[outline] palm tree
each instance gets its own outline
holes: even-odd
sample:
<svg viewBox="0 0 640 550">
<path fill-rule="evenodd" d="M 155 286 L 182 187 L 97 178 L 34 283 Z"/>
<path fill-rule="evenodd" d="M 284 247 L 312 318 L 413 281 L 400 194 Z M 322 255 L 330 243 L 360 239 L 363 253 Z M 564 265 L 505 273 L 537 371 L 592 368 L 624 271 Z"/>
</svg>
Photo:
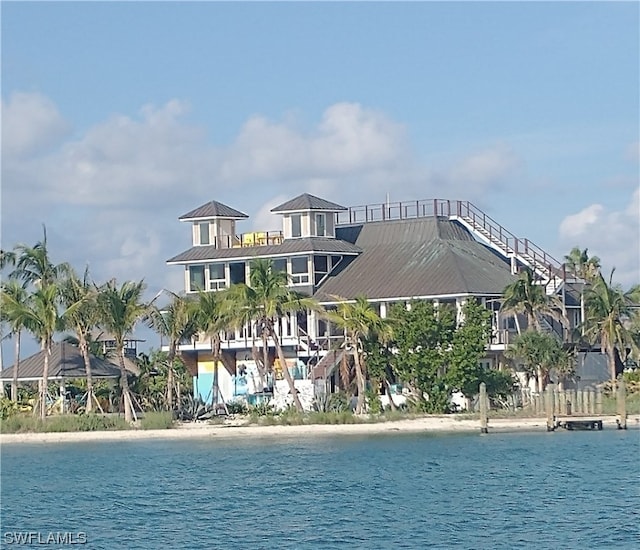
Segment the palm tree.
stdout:
<svg viewBox="0 0 640 550">
<path fill-rule="evenodd" d="M 255 323 L 263 339 L 263 346 L 269 339 L 273 340 L 277 355 L 282 366 L 282 371 L 288 383 L 293 402 L 297 410 L 302 412 L 303 408 L 299 398 L 291 375 L 288 368 L 276 329 L 276 322 L 288 313 L 295 313 L 300 311 L 315 310 L 321 311 L 321 307 L 316 300 L 288 288 L 288 275 L 284 272 L 273 269 L 273 265 L 270 260 L 258 259 L 251 263 L 250 270 L 250 286 L 241 283 L 234 285 L 227 291 L 224 310 L 233 314 L 233 324 L 237 326 L 243 326 L 248 323 Z"/>
<path fill-rule="evenodd" d="M 39 288 L 31 295 L 31 299 L 21 305 L 12 296 L 5 294 L 5 298 L 8 302 L 9 306 L 23 321 L 23 326 L 39 340 L 44 351 L 44 360 L 42 378 L 42 384 L 40 390 L 40 417 L 44 421 L 47 411 L 48 381 L 49 361 L 54 333 L 61 328 L 63 319 L 58 310 L 59 296 L 59 287 L 53 283 Z"/>
<path fill-rule="evenodd" d="M 94 394 L 89 345 L 91 331 L 97 326 L 99 318 L 96 300 L 97 296 L 95 286 L 90 279 L 88 268 L 86 268 L 81 279 L 72 268 L 67 268 L 66 277 L 60 284 L 61 300 L 64 307 L 68 308 L 66 319 L 66 328 L 72 328 L 75 332 L 85 367 L 87 385 L 86 406 L 85 410 L 89 413 L 93 408 L 93 401 L 97 401 Z"/>
<path fill-rule="evenodd" d="M 616 356 L 620 357 L 621 361 L 625 361 L 628 348 L 637 350 L 637 345 L 631 331 L 627 327 L 627 323 L 634 317 L 634 312 L 631 306 L 631 300 L 618 285 L 613 285 L 613 275 L 615 270 L 612 269 L 608 284 L 601 273 L 585 291 L 585 302 L 586 314 L 584 330 L 585 337 L 593 344 L 600 343 L 601 351 L 607 355 L 608 365 L 612 382 L 615 382 L 617 376 L 616 365 Z"/>
<path fill-rule="evenodd" d="M 226 329 L 233 324 L 234 316 L 232 309 L 232 304 L 227 304 L 225 300 L 226 295 L 225 291 L 208 292 L 204 291 L 200 291 L 196 305 L 196 316 L 197 330 L 202 332 L 209 339 L 215 372 L 214 370 L 212 393 L 214 403 L 217 397 L 218 385 L 217 387 L 218 376 L 217 371 L 219 362 L 221 358 L 221 333 Z"/>
<path fill-rule="evenodd" d="M 519 275 L 518 279 L 505 288 L 503 301 L 500 309 L 505 312 L 515 314 L 521 313 L 526 315 L 528 327 L 540 332 L 541 328 L 539 315 L 548 315 L 568 326 L 568 321 L 562 311 L 562 303 L 558 297 L 547 295 L 542 285 L 536 283 L 533 271 L 528 268 L 524 268 Z"/>
<path fill-rule="evenodd" d="M 551 373 L 554 369 L 560 381 L 574 372 L 574 362 L 573 355 L 568 351 L 564 349 L 558 340 L 551 336 L 533 331 L 527 331 L 518 336 L 505 352 L 505 356 L 512 359 L 520 359 L 524 364 L 528 375 L 535 374 L 537 381 L 538 391 L 543 392 L 548 382 Z"/>
<path fill-rule="evenodd" d="M 567 269 L 574 273 L 578 277 L 588 282 L 593 281 L 600 272 L 601 265 L 600 260 L 597 256 L 590 257 L 587 248 L 581 250 L 578 246 L 571 249 L 569 254 L 564 257 Z"/>
<path fill-rule="evenodd" d="M 340 297 L 335 297 L 338 303 L 335 311 L 326 312 L 327 318 L 338 327 L 344 330 L 345 336 L 345 348 L 351 347 L 355 365 L 356 383 L 358 392 L 356 410 L 357 414 L 364 412 L 366 384 L 367 375 L 364 354 L 364 340 L 372 333 L 385 336 L 388 334 L 389 328 L 364 296 L 358 296 L 355 301 L 351 303 Z"/>
<path fill-rule="evenodd" d="M 15 269 L 10 273 L 10 278 L 14 278 L 22 281 L 26 285 L 32 284 L 36 287 L 45 287 L 56 282 L 70 266 L 66 263 L 57 264 L 53 264 L 49 257 L 46 228 L 43 225 L 43 239 L 32 246 L 21 244 L 16 245 L 11 253 L 5 253 L 6 258 L 3 258 L 3 263 L 11 264 L 15 265 Z"/>
<path fill-rule="evenodd" d="M 174 362 L 180 342 L 186 339 L 190 339 L 197 331 L 197 308 L 195 303 L 184 296 L 168 291 L 172 299 L 169 304 L 161 308 L 155 305 L 150 306 L 147 319 L 150 327 L 168 341 L 166 403 L 168 411 L 173 409 L 173 392 L 175 381 Z"/>
<path fill-rule="evenodd" d="M 21 333 L 24 328 L 25 320 L 25 314 L 29 297 L 27 292 L 16 280 L 11 280 L 4 282 L 0 291 L 0 314 L 3 320 L 7 322 L 10 328 L 10 336 L 15 336 L 15 358 L 14 362 L 11 389 L 11 399 L 16 403 L 18 398 L 18 380 L 20 359 L 21 337 Z"/>
<path fill-rule="evenodd" d="M 146 287 L 143 281 L 137 282 L 126 281 L 121 286 L 117 286 L 116 279 L 112 280 L 97 288 L 98 292 L 97 301 L 101 326 L 111 333 L 114 337 L 120 370 L 120 381 L 125 417 L 126 422 L 132 422 L 135 417 L 132 398 L 129 387 L 125 362 L 124 348 L 126 336 L 132 333 L 137 323 L 147 315 L 149 306 L 141 300 Z"/>
</svg>

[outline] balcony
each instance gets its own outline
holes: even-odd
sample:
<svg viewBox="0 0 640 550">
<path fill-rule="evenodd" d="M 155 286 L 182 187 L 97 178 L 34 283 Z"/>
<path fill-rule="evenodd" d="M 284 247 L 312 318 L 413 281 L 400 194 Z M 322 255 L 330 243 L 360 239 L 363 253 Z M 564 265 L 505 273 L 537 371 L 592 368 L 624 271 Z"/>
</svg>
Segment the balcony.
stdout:
<svg viewBox="0 0 640 550">
<path fill-rule="evenodd" d="M 225 236 L 219 239 L 214 238 L 212 243 L 217 249 L 228 248 L 236 248 L 260 246 L 273 245 L 278 245 L 282 244 L 284 237 L 282 231 L 269 231 L 267 232 L 250 232 L 232 236 L 231 235 Z"/>
</svg>

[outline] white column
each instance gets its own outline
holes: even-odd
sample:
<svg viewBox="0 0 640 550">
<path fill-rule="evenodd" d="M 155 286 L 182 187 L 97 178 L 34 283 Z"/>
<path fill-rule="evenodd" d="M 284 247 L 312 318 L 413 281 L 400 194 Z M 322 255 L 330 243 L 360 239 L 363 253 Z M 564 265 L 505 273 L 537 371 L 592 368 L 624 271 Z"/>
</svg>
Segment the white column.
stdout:
<svg viewBox="0 0 640 550">
<path fill-rule="evenodd" d="M 387 316 L 387 305 L 385 302 L 381 302 L 380 305 L 380 317 L 382 318 L 386 318 Z"/>
</svg>

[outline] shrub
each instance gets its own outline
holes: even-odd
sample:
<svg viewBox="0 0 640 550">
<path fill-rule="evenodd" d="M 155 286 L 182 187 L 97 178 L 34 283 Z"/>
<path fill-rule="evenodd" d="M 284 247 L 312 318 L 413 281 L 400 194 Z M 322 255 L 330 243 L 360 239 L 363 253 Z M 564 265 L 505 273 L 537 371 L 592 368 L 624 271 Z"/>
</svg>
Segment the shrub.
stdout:
<svg viewBox="0 0 640 550">
<path fill-rule="evenodd" d="M 0 424 L 0 432 L 5 433 L 53 432 L 68 432 L 114 430 L 130 429 L 130 425 L 121 417 L 117 416 L 105 416 L 96 414 L 68 415 L 53 416 L 48 418 L 43 422 L 38 418 L 30 415 L 17 414 L 3 420 Z"/>
<path fill-rule="evenodd" d="M 161 429 L 168 429 L 174 426 L 173 412 L 169 411 L 148 411 L 150 412 L 145 412 L 140 421 L 140 428 L 144 430 Z"/>
</svg>

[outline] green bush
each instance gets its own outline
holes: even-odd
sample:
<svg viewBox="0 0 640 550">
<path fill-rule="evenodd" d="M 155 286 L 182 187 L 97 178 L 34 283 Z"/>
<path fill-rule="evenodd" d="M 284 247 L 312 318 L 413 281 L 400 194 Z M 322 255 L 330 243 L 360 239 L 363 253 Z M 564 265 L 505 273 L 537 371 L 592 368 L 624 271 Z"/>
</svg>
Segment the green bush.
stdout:
<svg viewBox="0 0 640 550">
<path fill-rule="evenodd" d="M 174 427 L 173 411 L 150 411 L 145 413 L 140 420 L 140 428 L 144 430 L 167 429 Z"/>
<path fill-rule="evenodd" d="M 121 430 L 130 428 L 129 424 L 121 417 L 115 416 L 105 416 L 96 414 L 66 415 L 48 417 L 43 423 L 39 418 L 29 415 L 17 414 L 3 420 L 0 424 L 0 430 L 2 433 L 59 432 L 69 432 L 115 430 Z"/>
<path fill-rule="evenodd" d="M 10 399 L 6 397 L 0 397 L 0 419 L 5 419 L 18 413 L 19 409 L 18 404 Z"/>
</svg>

